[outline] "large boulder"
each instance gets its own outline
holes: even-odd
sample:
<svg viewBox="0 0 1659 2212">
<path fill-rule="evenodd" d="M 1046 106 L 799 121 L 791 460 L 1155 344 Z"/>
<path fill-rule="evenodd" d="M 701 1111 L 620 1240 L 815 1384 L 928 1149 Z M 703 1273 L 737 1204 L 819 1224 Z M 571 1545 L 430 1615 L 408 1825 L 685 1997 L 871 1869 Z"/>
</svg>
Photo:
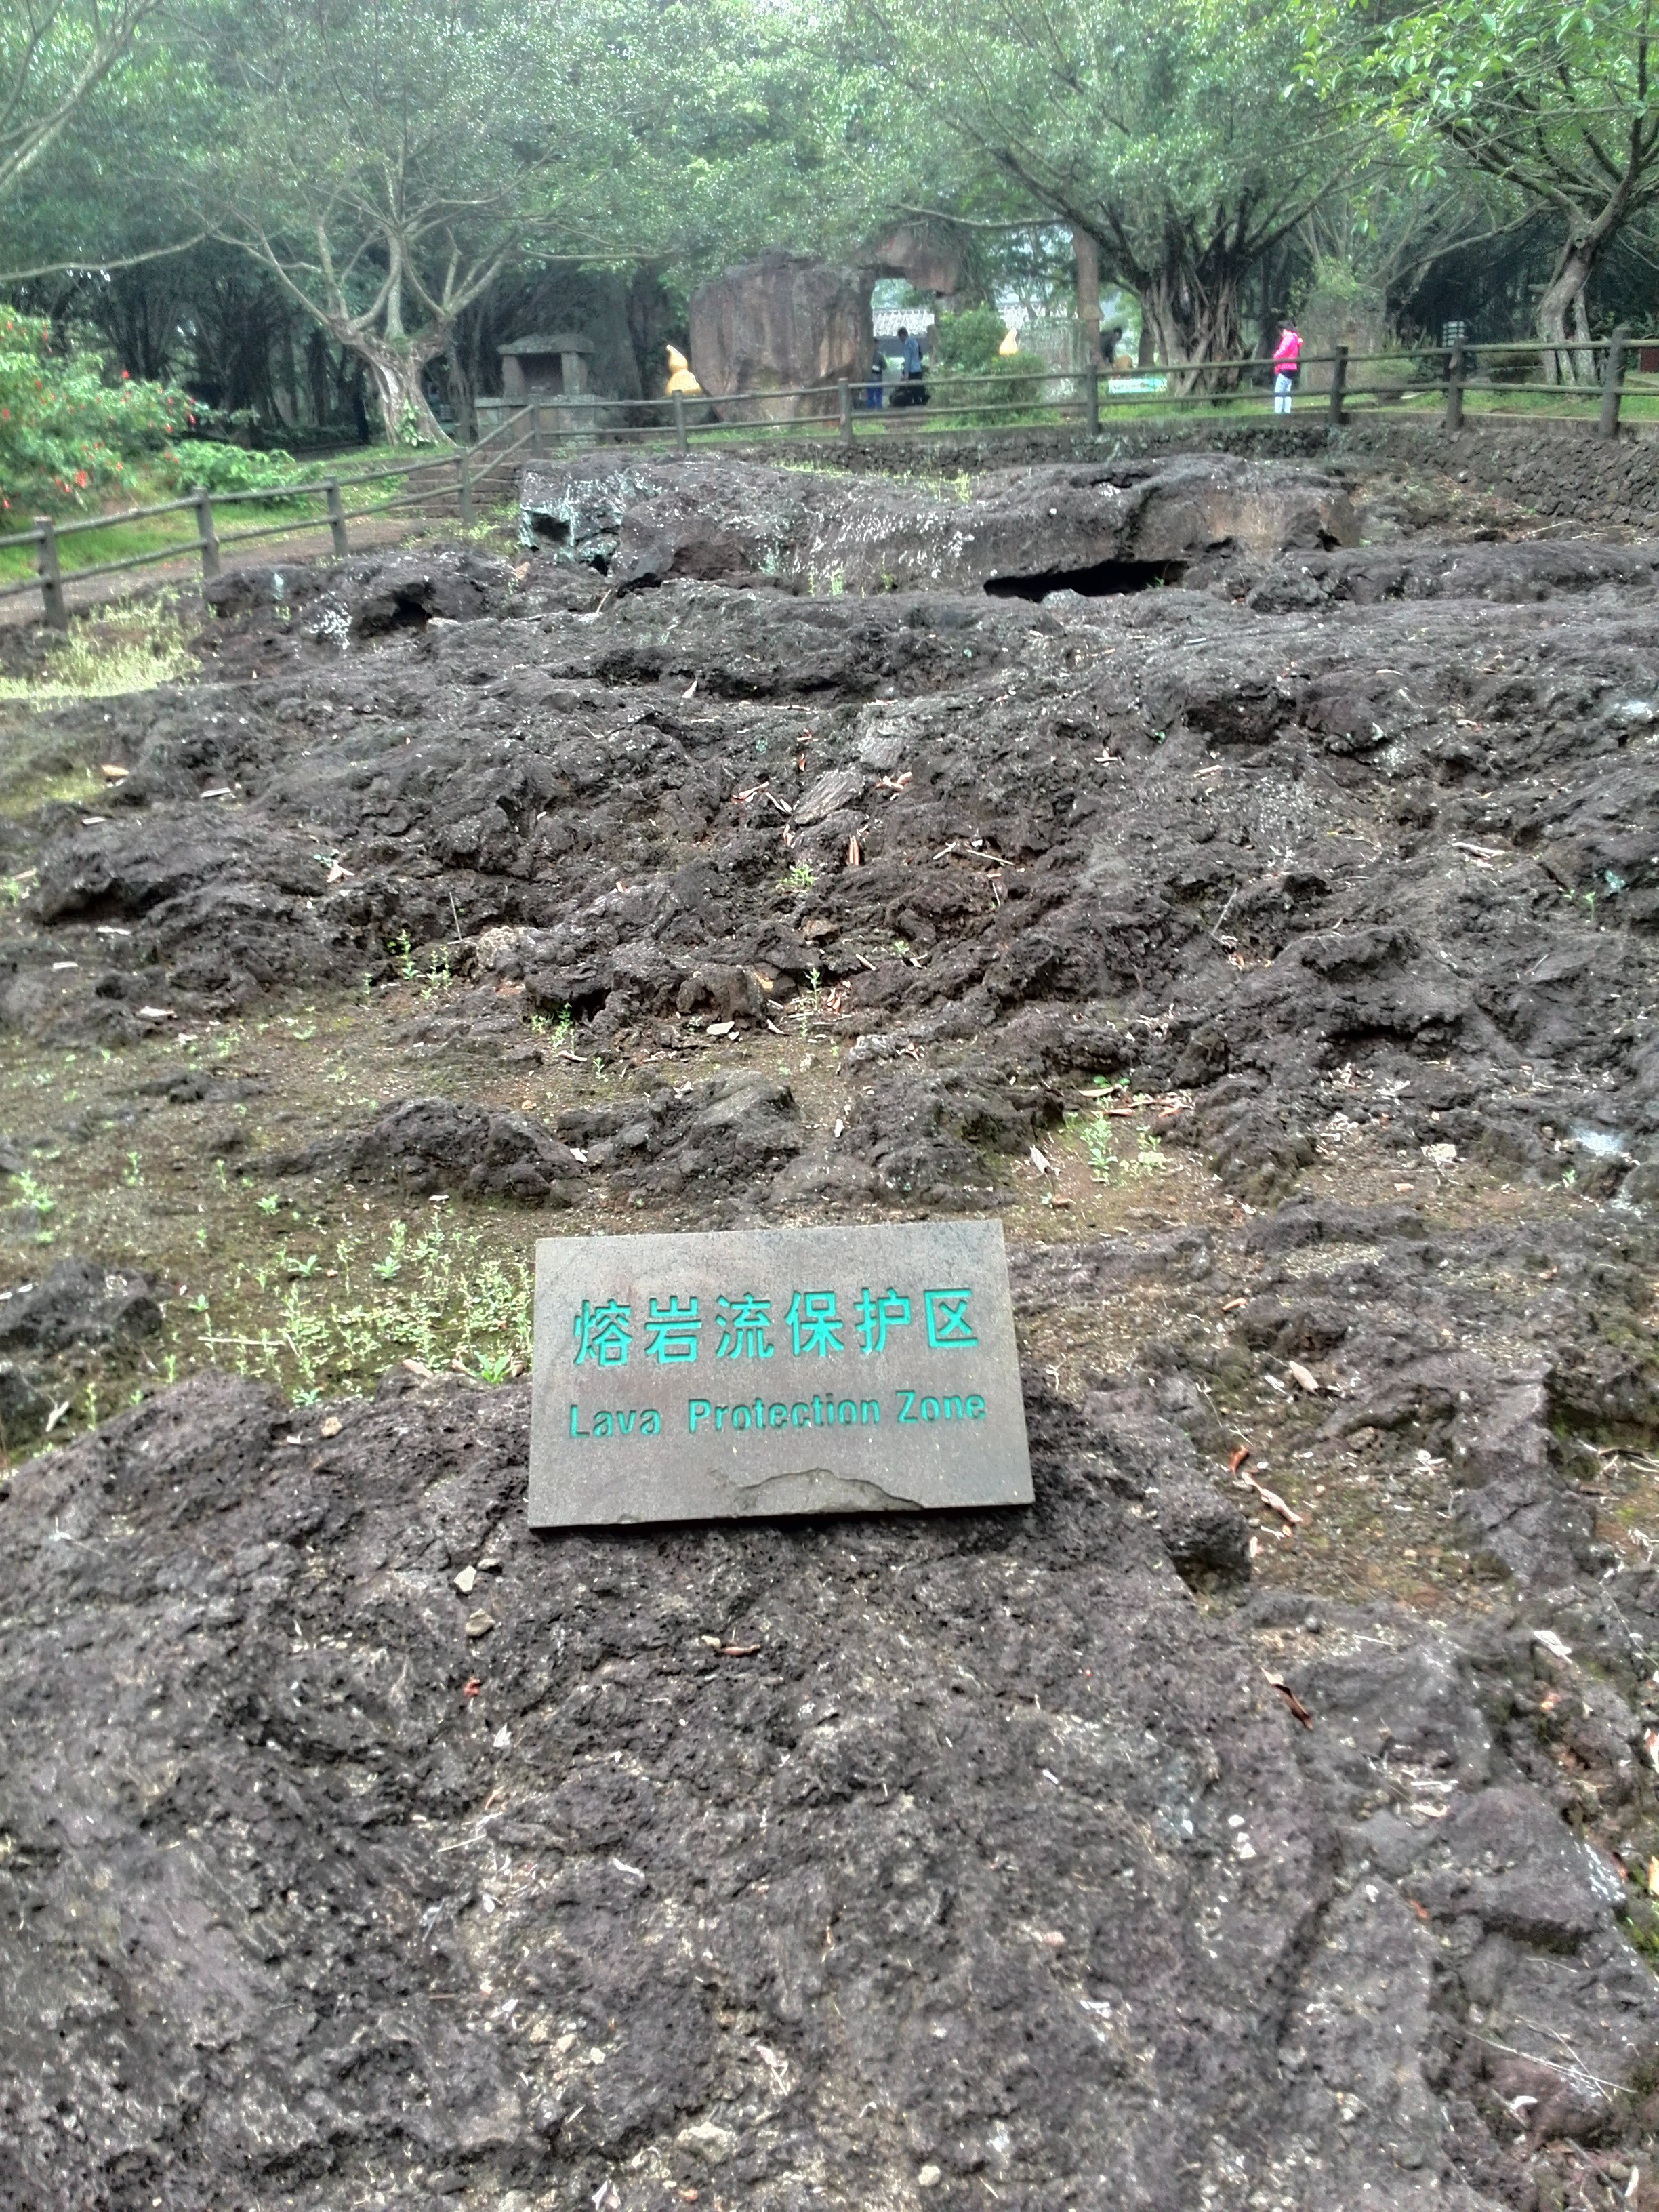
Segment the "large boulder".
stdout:
<svg viewBox="0 0 1659 2212">
<path fill-rule="evenodd" d="M 918 483 L 808 475 L 701 453 L 683 461 L 653 455 L 620 462 L 596 456 L 526 468 L 520 494 L 527 527 L 568 557 L 599 566 L 623 589 L 672 579 L 786 581 L 816 589 L 825 577 L 848 593 L 933 586 L 1036 599 L 1066 587 L 1091 597 L 1209 575 L 1217 564 L 1238 566 L 1246 582 L 1278 558 L 1296 551 L 1311 565 L 1358 541 L 1360 519 L 1339 481 L 1312 465 L 1199 453 L 1161 460 L 1073 463 L 986 472 L 966 500 L 940 495 Z"/>
<path fill-rule="evenodd" d="M 854 269 L 775 254 L 727 270 L 692 295 L 689 305 L 690 350 L 693 368 L 703 388 L 717 403 L 738 393 L 781 394 L 864 377 L 874 345 L 867 280 Z M 822 403 L 780 396 L 750 408 L 719 410 L 732 419 L 785 420 L 822 410 Z"/>
</svg>

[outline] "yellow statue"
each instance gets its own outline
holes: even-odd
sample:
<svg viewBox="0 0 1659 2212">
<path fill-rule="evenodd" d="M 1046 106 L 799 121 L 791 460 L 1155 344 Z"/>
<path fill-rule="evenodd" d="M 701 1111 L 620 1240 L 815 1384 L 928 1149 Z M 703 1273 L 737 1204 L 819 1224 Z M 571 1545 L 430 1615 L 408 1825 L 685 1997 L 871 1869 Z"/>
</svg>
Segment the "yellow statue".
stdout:
<svg viewBox="0 0 1659 2212">
<path fill-rule="evenodd" d="M 672 343 L 665 346 L 670 373 L 666 386 L 667 394 L 702 395 L 702 388 L 692 373 L 686 356 Z"/>
</svg>

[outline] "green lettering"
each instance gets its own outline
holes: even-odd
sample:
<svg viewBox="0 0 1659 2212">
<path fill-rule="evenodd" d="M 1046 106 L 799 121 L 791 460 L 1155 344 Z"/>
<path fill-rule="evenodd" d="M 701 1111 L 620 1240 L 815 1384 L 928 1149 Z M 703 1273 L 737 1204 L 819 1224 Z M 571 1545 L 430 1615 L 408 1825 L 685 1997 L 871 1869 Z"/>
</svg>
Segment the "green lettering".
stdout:
<svg viewBox="0 0 1659 2212">
<path fill-rule="evenodd" d="M 572 1439 L 586 1439 L 586 1432 L 579 1426 L 579 1410 L 576 1403 L 571 1403 L 569 1409 L 569 1435 Z"/>
<path fill-rule="evenodd" d="M 659 1435 L 661 1431 L 661 1418 L 656 1408 L 647 1408 L 641 1416 L 641 1434 L 645 1435 Z"/>
<path fill-rule="evenodd" d="M 811 1424 L 811 1412 L 808 1405 L 799 1401 L 791 1407 L 790 1421 L 793 1427 L 799 1428 Z"/>
<path fill-rule="evenodd" d="M 781 1403 L 774 1403 L 768 1409 L 767 1424 L 769 1428 L 779 1429 L 788 1425 L 788 1408 Z"/>
<path fill-rule="evenodd" d="M 984 1398 L 976 1394 L 969 1396 L 964 1403 L 967 1418 L 976 1420 L 983 1419 L 987 1411 Z"/>
<path fill-rule="evenodd" d="M 710 1417 L 711 1408 L 709 1401 L 694 1398 L 688 1402 L 688 1432 L 695 1435 L 701 1421 L 705 1421 Z"/>
<path fill-rule="evenodd" d="M 612 1427 L 612 1418 L 609 1411 L 597 1412 L 593 1418 L 592 1435 L 595 1438 L 611 1436 Z"/>
<path fill-rule="evenodd" d="M 915 1401 L 916 1393 L 910 1389 L 900 1389 L 898 1395 L 902 1401 L 897 1418 L 901 1424 L 914 1424 L 916 1418 L 912 1410 Z"/>
<path fill-rule="evenodd" d="M 859 1410 L 860 1425 L 878 1425 L 880 1419 L 879 1401 L 864 1401 L 860 1402 Z"/>
<path fill-rule="evenodd" d="M 942 1416 L 945 1420 L 964 1419 L 963 1401 L 957 1396 L 945 1397 L 941 1401 Z"/>
</svg>

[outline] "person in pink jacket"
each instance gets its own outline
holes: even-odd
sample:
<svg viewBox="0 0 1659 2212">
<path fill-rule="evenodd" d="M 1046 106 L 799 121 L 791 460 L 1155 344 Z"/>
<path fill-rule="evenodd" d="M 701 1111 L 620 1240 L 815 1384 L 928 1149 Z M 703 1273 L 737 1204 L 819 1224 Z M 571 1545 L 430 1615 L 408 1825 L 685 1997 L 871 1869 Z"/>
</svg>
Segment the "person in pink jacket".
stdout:
<svg viewBox="0 0 1659 2212">
<path fill-rule="evenodd" d="M 1298 366 L 1302 341 L 1294 327 L 1287 324 L 1283 326 L 1278 344 L 1272 357 L 1273 374 L 1273 410 L 1276 414 L 1289 415 L 1293 408 L 1291 396 L 1295 375 Z"/>
</svg>

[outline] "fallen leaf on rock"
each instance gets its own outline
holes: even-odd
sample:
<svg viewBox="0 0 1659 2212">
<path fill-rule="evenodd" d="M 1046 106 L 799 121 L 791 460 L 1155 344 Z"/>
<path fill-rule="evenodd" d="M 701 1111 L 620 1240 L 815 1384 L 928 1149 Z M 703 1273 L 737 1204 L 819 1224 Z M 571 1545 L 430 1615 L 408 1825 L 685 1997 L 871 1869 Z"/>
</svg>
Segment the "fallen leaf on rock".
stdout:
<svg viewBox="0 0 1659 2212">
<path fill-rule="evenodd" d="M 477 1580 L 477 1570 L 473 1565 L 467 1565 L 453 1577 L 454 1586 L 464 1596 L 471 1592 Z"/>
<path fill-rule="evenodd" d="M 1030 1164 L 1040 1176 L 1054 1172 L 1052 1163 L 1035 1143 L 1030 1146 L 1028 1155 Z"/>
<path fill-rule="evenodd" d="M 333 1437 L 340 1433 L 343 1425 L 339 1416 L 330 1415 L 320 1425 L 319 1432 L 320 1437 L 325 1439 Z"/>
<path fill-rule="evenodd" d="M 483 1686 L 480 1678 L 474 1677 L 468 1680 L 463 1686 L 461 1693 L 464 1698 L 470 1699 L 479 1694 Z"/>
<path fill-rule="evenodd" d="M 846 858 L 846 866 L 849 868 L 858 868 L 861 864 L 861 854 L 858 838 L 855 835 L 849 837 Z"/>
<path fill-rule="evenodd" d="M 1419 1900 L 1408 1898 L 1407 1901 L 1412 1910 L 1419 1919 L 1426 1923 L 1430 1917 L 1429 1913 Z"/>
<path fill-rule="evenodd" d="M 1291 1360 L 1287 1363 L 1287 1371 L 1297 1385 L 1308 1395 L 1318 1395 L 1321 1388 L 1319 1382 L 1307 1367 L 1297 1361 Z"/>
<path fill-rule="evenodd" d="M 117 782 L 125 780 L 130 775 L 130 770 L 126 766 L 117 763 L 100 763 L 100 773 L 106 781 Z"/>
<path fill-rule="evenodd" d="M 149 1006 L 139 1007 L 138 1018 L 142 1019 L 161 1021 L 177 1019 L 176 1011 Z"/>
<path fill-rule="evenodd" d="M 752 1656 L 759 1653 L 762 1648 L 759 1644 L 741 1645 L 732 1644 L 723 1644 L 719 1647 L 720 1656 Z"/>
<path fill-rule="evenodd" d="M 45 1433 L 50 1434 L 71 1410 L 72 1401 L 64 1401 L 56 1404 L 52 1407 L 45 1425 Z"/>
<path fill-rule="evenodd" d="M 1230 1455 L 1227 1464 L 1230 1474 L 1237 1474 L 1251 1455 L 1249 1447 L 1241 1446 L 1237 1448 Z"/>
<path fill-rule="evenodd" d="M 1313 1726 L 1313 1716 L 1288 1684 L 1263 1668 L 1264 1678 L 1271 1686 L 1283 1697 L 1292 1717 L 1305 1728 L 1310 1729 Z"/>
<path fill-rule="evenodd" d="M 1304 1526 L 1304 1517 L 1290 1506 L 1279 1494 L 1262 1484 L 1242 1467 L 1237 1471 L 1237 1480 L 1258 1496 L 1269 1509 L 1282 1517 L 1291 1528 Z"/>
<path fill-rule="evenodd" d="M 401 1364 L 405 1370 L 422 1380 L 435 1380 L 435 1370 L 419 1359 L 410 1357 L 404 1359 Z"/>
<path fill-rule="evenodd" d="M 233 795 L 232 787 L 215 787 L 199 793 L 198 798 L 203 800 L 216 799 Z"/>
<path fill-rule="evenodd" d="M 726 1021 L 708 1024 L 705 1031 L 706 1036 L 714 1038 L 722 1038 L 733 1033 L 736 1024 L 732 1021 Z"/>
<path fill-rule="evenodd" d="M 498 1624 L 486 1611 L 479 1610 L 469 1614 L 465 1626 L 465 1632 L 469 1638 L 477 1639 L 488 1635 Z"/>
</svg>

